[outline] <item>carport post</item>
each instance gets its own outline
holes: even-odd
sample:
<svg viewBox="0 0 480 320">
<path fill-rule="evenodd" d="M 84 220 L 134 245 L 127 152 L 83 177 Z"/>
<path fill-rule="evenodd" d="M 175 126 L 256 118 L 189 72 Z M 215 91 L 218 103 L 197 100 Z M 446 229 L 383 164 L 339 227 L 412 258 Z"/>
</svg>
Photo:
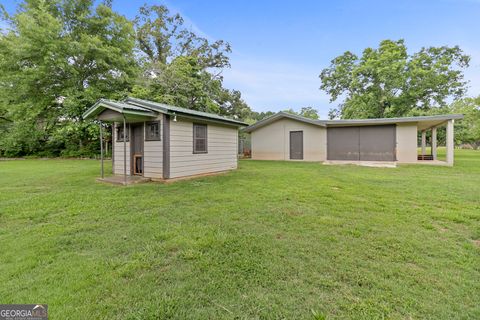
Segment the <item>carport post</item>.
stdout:
<svg viewBox="0 0 480 320">
<path fill-rule="evenodd" d="M 126 120 L 124 114 L 123 116 L 123 137 L 124 155 L 124 185 L 127 185 L 127 176 L 126 155 L 126 136 L 127 138 L 126 131 Z"/>
<path fill-rule="evenodd" d="M 452 119 L 448 120 L 446 128 L 446 160 L 447 164 L 452 166 L 454 162 L 454 120 Z"/>
<path fill-rule="evenodd" d="M 426 154 L 426 132 L 427 131 L 423 130 L 421 132 L 421 152 L 422 156 L 425 156 Z"/>
<path fill-rule="evenodd" d="M 434 126 L 431 130 L 431 148 L 432 152 L 433 160 L 437 160 L 437 128 L 435 127 Z"/>
<path fill-rule="evenodd" d="M 103 141 L 103 130 L 101 121 L 99 125 L 100 129 L 100 139 L 101 163 L 101 177 L 103 180 L 104 176 L 104 158 Z"/>
</svg>

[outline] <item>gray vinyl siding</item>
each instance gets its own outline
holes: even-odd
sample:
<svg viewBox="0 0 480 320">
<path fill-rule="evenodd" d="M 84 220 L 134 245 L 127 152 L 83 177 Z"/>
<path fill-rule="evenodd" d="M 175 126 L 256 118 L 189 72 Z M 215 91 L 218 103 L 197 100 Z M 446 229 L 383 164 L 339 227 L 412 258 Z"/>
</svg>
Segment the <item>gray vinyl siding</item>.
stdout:
<svg viewBox="0 0 480 320">
<path fill-rule="evenodd" d="M 160 141 L 152 141 L 144 140 L 144 177 L 158 179 L 163 179 L 163 126 L 162 115 L 155 121 L 160 121 Z"/>
<path fill-rule="evenodd" d="M 117 133 L 116 126 L 119 125 L 123 125 L 123 123 L 114 123 L 113 138 L 113 142 L 114 146 L 113 149 L 114 155 L 113 153 L 114 159 L 114 166 L 113 168 L 114 174 L 124 174 L 124 142 L 117 142 L 117 136 L 116 138 Z M 130 175 L 130 143 L 131 142 L 127 141 L 126 145 L 127 153 L 126 151 L 127 157 L 127 175 Z M 128 131 L 128 126 L 127 129 Z"/>
<path fill-rule="evenodd" d="M 228 170 L 237 168 L 237 156 L 238 132 L 236 127 L 223 126 L 215 123 L 207 123 L 207 153 L 193 154 L 193 121 L 179 118 L 175 121 L 170 121 L 170 178 L 174 178 Z"/>
</svg>

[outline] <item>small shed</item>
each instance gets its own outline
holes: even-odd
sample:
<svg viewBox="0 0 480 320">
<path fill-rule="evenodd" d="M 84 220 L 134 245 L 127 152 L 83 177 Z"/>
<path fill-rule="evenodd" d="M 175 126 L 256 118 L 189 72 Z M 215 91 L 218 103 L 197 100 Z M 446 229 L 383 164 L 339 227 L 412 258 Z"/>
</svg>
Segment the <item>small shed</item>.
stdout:
<svg viewBox="0 0 480 320">
<path fill-rule="evenodd" d="M 102 123 L 108 123 L 112 125 L 112 170 L 115 175 L 122 175 L 124 185 L 128 182 L 127 177 L 141 177 L 156 180 L 164 180 L 220 172 L 237 168 L 238 129 L 247 125 L 243 122 L 209 113 L 192 110 L 130 97 L 122 101 L 116 101 L 101 99 L 84 113 L 83 119 L 95 119 Z M 103 148 L 102 150 L 102 179 L 103 177 Z"/>
</svg>

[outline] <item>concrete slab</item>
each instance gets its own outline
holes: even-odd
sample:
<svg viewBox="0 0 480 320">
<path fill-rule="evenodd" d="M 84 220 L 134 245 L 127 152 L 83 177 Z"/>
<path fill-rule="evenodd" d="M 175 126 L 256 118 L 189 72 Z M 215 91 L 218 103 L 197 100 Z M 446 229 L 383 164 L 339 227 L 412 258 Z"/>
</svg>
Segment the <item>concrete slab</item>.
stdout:
<svg viewBox="0 0 480 320">
<path fill-rule="evenodd" d="M 333 160 L 328 160 L 322 163 L 325 165 L 354 165 L 370 167 L 389 168 L 393 168 L 397 167 L 396 162 L 384 161 L 353 161 Z"/>
<path fill-rule="evenodd" d="M 100 182 L 118 185 L 124 185 L 124 176 L 122 175 L 116 175 L 114 176 L 106 177 L 102 179 L 103 178 L 97 178 L 96 180 Z M 127 185 L 142 183 L 144 183 L 150 181 L 150 180 L 151 179 L 140 176 L 127 176 Z"/>
</svg>

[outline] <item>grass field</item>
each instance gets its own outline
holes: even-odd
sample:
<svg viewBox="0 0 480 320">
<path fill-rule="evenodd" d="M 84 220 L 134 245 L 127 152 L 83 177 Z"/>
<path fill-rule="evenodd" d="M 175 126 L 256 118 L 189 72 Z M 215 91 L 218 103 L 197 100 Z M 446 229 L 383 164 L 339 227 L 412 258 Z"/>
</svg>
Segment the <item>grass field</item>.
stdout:
<svg viewBox="0 0 480 320">
<path fill-rule="evenodd" d="M 91 160 L 33 160 L 0 162 L 0 303 L 48 303 L 50 319 L 381 319 L 480 319 L 480 151 L 456 151 L 456 166 L 452 168 L 413 165 L 396 168 L 372 168 L 349 166 L 325 166 L 317 163 L 241 161 L 239 170 L 224 175 L 166 184 L 153 183 L 124 187 L 96 183 L 100 162 Z"/>
</svg>

